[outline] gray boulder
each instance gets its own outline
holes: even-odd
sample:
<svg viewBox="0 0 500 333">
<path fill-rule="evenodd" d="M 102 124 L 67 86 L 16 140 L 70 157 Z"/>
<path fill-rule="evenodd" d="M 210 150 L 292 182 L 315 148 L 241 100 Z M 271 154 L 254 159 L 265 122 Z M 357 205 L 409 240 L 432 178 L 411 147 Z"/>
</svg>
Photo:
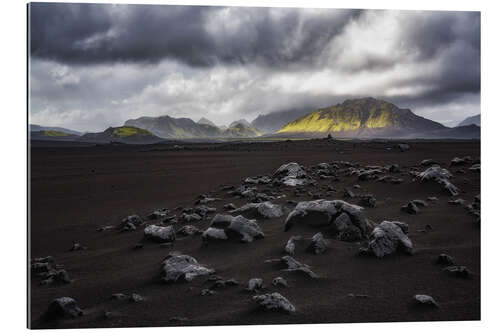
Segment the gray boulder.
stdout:
<svg viewBox="0 0 500 333">
<path fill-rule="evenodd" d="M 47 317 L 51 319 L 74 318 L 83 315 L 83 311 L 80 308 L 77 303 L 73 298 L 67 297 L 61 297 L 55 299 L 50 303 L 46 313 Z"/>
<path fill-rule="evenodd" d="M 261 307 L 267 310 L 279 311 L 283 311 L 287 313 L 292 313 L 296 312 L 296 308 L 290 301 L 280 294 L 276 292 L 273 293 L 260 295 L 258 295 L 253 297 L 254 300 L 259 303 L 260 307 Z"/>
<path fill-rule="evenodd" d="M 374 254 L 376 257 L 380 258 L 393 253 L 399 250 L 401 250 L 409 254 L 413 254 L 413 244 L 407 235 L 408 231 L 408 225 L 404 223 L 393 221 L 394 222 L 384 221 L 376 226 L 370 236 L 368 246 L 366 249 L 362 249 L 362 252 L 366 252 Z"/>
<path fill-rule="evenodd" d="M 363 214 L 363 207 L 351 204 L 341 200 L 334 200 L 330 201 L 322 199 L 318 200 L 299 202 L 295 208 L 288 216 L 285 222 L 285 231 L 290 229 L 295 223 L 302 223 L 314 227 L 324 228 L 327 227 L 334 233 L 339 235 L 339 239 L 352 240 L 359 240 L 367 237 L 370 228 L 370 224 Z M 342 234 L 348 234 L 353 236 L 343 237 Z M 340 217 L 340 220 L 336 220 Z"/>
<path fill-rule="evenodd" d="M 453 176 L 449 171 L 436 165 L 430 167 L 424 171 L 417 174 L 417 178 L 421 181 L 432 181 L 436 182 L 441 185 L 448 193 L 454 196 L 458 195 L 459 189 L 455 185 L 451 183 L 449 179 Z"/>
<path fill-rule="evenodd" d="M 222 236 L 222 233 L 218 230 L 222 230 L 228 238 L 234 237 L 244 242 L 252 242 L 256 238 L 263 238 L 264 234 L 256 221 L 252 219 L 247 219 L 240 215 L 234 217 L 230 215 L 224 215 L 218 214 L 212 219 L 210 228 L 205 231 L 204 235 L 210 229 L 217 229 L 209 231 L 214 235 L 218 235 Z M 223 238 L 212 238 L 207 234 L 204 238 L 208 240 L 213 239 L 225 239 Z"/>
<path fill-rule="evenodd" d="M 158 242 L 171 242 L 175 241 L 175 236 L 176 234 L 174 229 L 173 226 L 148 225 L 144 230 L 144 235 L 146 239 L 149 239 Z"/>
<path fill-rule="evenodd" d="M 199 264 L 196 259 L 188 255 L 181 254 L 177 253 L 170 253 L 167 257 L 162 264 L 162 272 L 161 277 L 164 282 L 191 281 L 195 278 L 199 276 L 204 276 L 212 274 L 216 271 L 215 270 L 205 267 Z"/>
<path fill-rule="evenodd" d="M 180 228 L 177 232 L 177 235 L 184 236 L 190 236 L 202 233 L 203 232 L 196 227 L 192 225 L 184 225 L 184 226 Z"/>
<path fill-rule="evenodd" d="M 182 217 L 186 222 L 200 221 L 202 218 L 199 214 L 195 213 L 190 214 L 186 213 L 184 213 L 183 212 Z"/>
<path fill-rule="evenodd" d="M 273 179 L 278 179 L 284 184 L 288 186 L 292 186 L 303 185 L 305 182 L 305 178 L 307 175 L 305 170 L 302 166 L 294 162 L 282 165 L 277 169 L 273 175 Z"/>
<path fill-rule="evenodd" d="M 141 226 L 144 222 L 142 218 L 140 216 L 136 215 L 130 215 L 121 220 L 121 224 L 120 226 L 122 231 L 131 231 L 136 230 L 137 227 Z"/>
</svg>

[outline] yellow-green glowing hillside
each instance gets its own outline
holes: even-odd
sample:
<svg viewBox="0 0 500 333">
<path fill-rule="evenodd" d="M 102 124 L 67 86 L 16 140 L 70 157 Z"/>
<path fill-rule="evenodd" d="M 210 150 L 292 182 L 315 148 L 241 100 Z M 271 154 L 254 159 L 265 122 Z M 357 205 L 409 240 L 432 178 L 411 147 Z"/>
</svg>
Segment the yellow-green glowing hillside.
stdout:
<svg viewBox="0 0 500 333">
<path fill-rule="evenodd" d="M 414 114 L 408 109 L 400 109 L 396 106 L 388 102 L 371 98 L 361 98 L 363 99 L 346 100 L 344 103 L 314 111 L 296 120 L 289 123 L 275 133 L 282 134 L 315 133 L 323 134 L 328 133 L 351 136 L 361 135 L 369 135 L 375 133 L 386 133 L 397 131 L 409 131 L 435 129 L 439 129 L 443 127 L 441 124 L 425 119 Z"/>
</svg>

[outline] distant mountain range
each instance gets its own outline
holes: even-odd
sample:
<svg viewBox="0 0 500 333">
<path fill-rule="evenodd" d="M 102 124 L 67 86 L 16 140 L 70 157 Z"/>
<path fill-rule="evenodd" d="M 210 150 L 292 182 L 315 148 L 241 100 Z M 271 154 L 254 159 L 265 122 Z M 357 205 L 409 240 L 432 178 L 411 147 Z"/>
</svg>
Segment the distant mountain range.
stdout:
<svg viewBox="0 0 500 333">
<path fill-rule="evenodd" d="M 477 126 L 481 126 L 481 118 L 480 114 L 479 114 L 467 118 L 460 123 L 459 124 L 458 126 L 465 126 L 473 124 Z"/>
<path fill-rule="evenodd" d="M 79 136 L 83 134 L 83 133 L 77 131 L 64 128 L 60 127 L 56 127 L 42 126 L 34 124 L 30 124 L 29 126 L 31 132 L 48 131 L 55 131 L 63 133 L 75 135 Z"/>
<path fill-rule="evenodd" d="M 125 123 L 126 126 L 133 126 L 145 129 L 162 138 L 188 139 L 193 138 L 233 138 L 254 137 L 262 135 L 259 131 L 251 127 L 247 121 L 243 120 L 235 121 L 226 129 L 222 129 L 214 125 L 208 124 L 208 122 L 213 123 L 206 119 L 200 123 L 200 121 L 196 123 L 192 119 L 186 118 L 175 118 L 168 116 L 162 116 L 160 117 L 141 117 L 137 119 L 127 120 Z"/>
<path fill-rule="evenodd" d="M 271 134 L 277 131 L 287 124 L 309 113 L 316 108 L 312 107 L 307 107 L 305 108 L 301 108 L 278 111 L 266 114 L 260 115 L 251 122 L 252 126 L 261 132 L 265 134 Z"/>
<path fill-rule="evenodd" d="M 45 140 L 67 140 L 93 142 L 153 143 L 168 139 L 213 139 L 236 138 L 251 138 L 261 136 L 263 132 L 270 137 L 324 137 L 329 134 L 338 138 L 480 138 L 480 127 L 473 124 L 451 128 L 417 115 L 408 109 L 401 109 L 389 102 L 373 98 L 349 99 L 340 104 L 308 112 L 307 109 L 293 109 L 259 116 L 251 123 L 244 119 L 232 122 L 229 127 L 217 127 L 210 119 L 202 118 L 197 122 L 189 118 L 176 118 L 168 116 L 152 117 L 143 117 L 127 120 L 122 127 L 111 127 L 100 133 L 73 134 L 79 132 L 57 127 L 30 126 L 32 139 Z M 479 115 L 465 120 L 461 124 L 477 121 Z"/>
</svg>

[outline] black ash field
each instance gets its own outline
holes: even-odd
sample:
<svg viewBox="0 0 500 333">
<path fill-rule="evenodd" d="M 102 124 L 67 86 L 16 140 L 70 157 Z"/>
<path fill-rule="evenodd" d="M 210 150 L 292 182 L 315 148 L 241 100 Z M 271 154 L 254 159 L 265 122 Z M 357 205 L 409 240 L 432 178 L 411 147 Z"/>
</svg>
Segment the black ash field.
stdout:
<svg viewBox="0 0 500 333">
<path fill-rule="evenodd" d="M 62 142 L 31 142 L 31 259 L 52 256 L 53 261 L 47 265 L 33 265 L 31 276 L 31 326 L 38 328 L 301 323 L 448 320 L 480 320 L 480 222 L 478 217 L 480 198 L 480 141 L 425 140 L 404 142 L 383 140 L 353 141 L 316 139 L 308 140 L 267 142 L 197 143 L 141 145 L 113 144 L 91 145 Z M 205 232 L 217 214 L 243 215 L 243 221 L 258 229 L 252 242 L 241 242 L 241 234 L 223 223 L 213 224 L 230 239 L 224 240 L 204 240 L 202 234 L 180 235 L 186 224 Z M 354 224 L 343 230 L 337 222 L 340 212 L 308 211 L 293 220 L 293 227 L 285 232 L 285 222 L 299 202 L 321 200 L 362 206 L 362 219 L 357 219 L 359 208 L 347 215 Z M 189 281 L 164 282 L 172 275 L 162 276 L 162 263 L 170 253 L 175 258 L 180 253 L 192 257 L 209 270 Z M 50 319 L 46 313 L 50 303 L 59 297 L 72 297 L 82 311 L 81 316 Z M 255 297 L 276 292 L 287 299 L 295 311 L 269 311 L 258 304 L 263 300 Z M 274 209 L 230 213 L 232 204 L 236 207 L 268 201 L 280 206 L 280 217 L 262 218 Z M 308 266 L 317 278 L 301 272 L 283 270 L 281 258 L 287 255 Z M 436 164 L 449 171 L 452 176 L 437 168 L 445 180 L 422 180 L 422 173 Z M 301 167 L 297 179 L 275 170 L 292 161 Z M 326 250 L 310 251 L 311 238 L 319 232 L 326 238 Z M 150 225 L 162 226 L 165 238 L 146 239 L 144 231 Z M 384 221 L 399 221 L 408 225 L 391 224 L 401 229 L 394 235 L 377 225 Z M 439 306 L 418 304 L 414 295 L 430 295 Z M 263 287 L 248 292 L 248 281 L 254 278 L 262 279 Z M 132 215 L 138 215 L 143 222 L 137 222 L 134 229 L 121 221 Z M 285 246 L 292 236 L 300 236 L 293 252 L 285 253 Z M 451 255 L 453 262 L 436 263 L 440 254 Z M 285 279 L 288 286 L 272 284 L 276 276 Z M 381 249 L 394 252 L 379 258 L 374 255 Z M 149 214 L 163 208 L 167 208 L 153 217 Z M 377 238 L 385 230 L 387 238 Z"/>
</svg>

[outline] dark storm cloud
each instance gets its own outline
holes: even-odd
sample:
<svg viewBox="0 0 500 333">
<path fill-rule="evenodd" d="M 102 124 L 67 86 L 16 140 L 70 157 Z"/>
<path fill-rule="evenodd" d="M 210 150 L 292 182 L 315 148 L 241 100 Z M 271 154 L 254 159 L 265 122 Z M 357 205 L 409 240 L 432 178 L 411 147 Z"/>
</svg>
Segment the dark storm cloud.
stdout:
<svg viewBox="0 0 500 333">
<path fill-rule="evenodd" d="M 327 43 L 342 31 L 343 26 L 360 15 L 360 10 L 325 10 L 329 15 L 324 15 L 313 20 L 303 20 L 303 11 L 294 9 L 238 8 L 188 6 L 116 5 L 94 4 L 55 4 L 33 3 L 31 7 L 31 53 L 34 57 L 78 64 L 122 61 L 127 62 L 157 62 L 165 58 L 172 58 L 192 66 L 212 66 L 220 63 L 235 64 L 258 63 L 273 66 L 278 66 L 283 63 L 311 62 Z M 229 22 L 217 21 L 217 15 Z M 235 12 L 224 18 L 225 11 Z M 280 15 L 273 15 L 277 10 Z"/>
<path fill-rule="evenodd" d="M 432 119 L 451 124 L 480 111 L 480 13 L 474 12 L 401 11 L 222 7 L 33 3 L 31 7 L 31 61 L 30 80 L 31 114 L 36 122 L 85 130 L 103 129 L 110 125 L 121 125 L 127 119 L 145 115 L 199 118 L 204 115 L 218 123 L 227 123 L 245 116 L 249 120 L 260 114 L 301 106 L 322 107 L 342 102 L 346 98 L 371 96 L 384 99 Z"/>
</svg>

